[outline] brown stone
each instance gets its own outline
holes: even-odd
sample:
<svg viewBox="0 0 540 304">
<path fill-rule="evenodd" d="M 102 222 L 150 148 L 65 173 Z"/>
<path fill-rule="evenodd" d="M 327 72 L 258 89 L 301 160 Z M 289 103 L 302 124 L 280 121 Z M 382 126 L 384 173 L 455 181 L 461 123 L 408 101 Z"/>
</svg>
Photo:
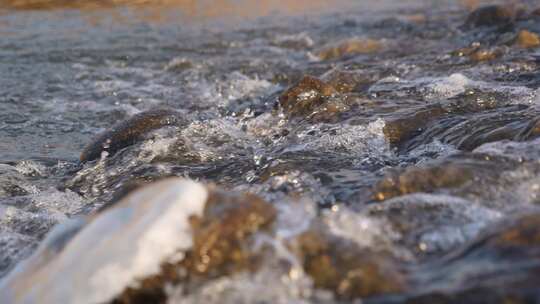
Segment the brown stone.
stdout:
<svg viewBox="0 0 540 304">
<path fill-rule="evenodd" d="M 480 45 L 481 46 L 479 42 L 474 42 L 469 46 L 458 49 L 451 52 L 451 55 L 455 56 L 459 56 L 461 57 L 465 56 L 469 56 L 476 51 L 480 49 Z"/>
<path fill-rule="evenodd" d="M 193 218 L 191 222 L 193 233 L 193 247 L 179 263 L 167 263 L 161 266 L 162 274 L 142 280 L 137 288 L 129 288 L 113 302 L 118 304 L 149 303 L 166 303 L 166 294 L 164 289 L 167 284 L 177 284 L 202 283 L 213 278 L 256 267 L 254 253 L 249 250 L 248 242 L 251 235 L 255 232 L 269 228 L 276 216 L 276 211 L 273 206 L 253 194 L 239 194 L 211 189 L 202 218 Z"/>
<path fill-rule="evenodd" d="M 203 218 L 193 220 L 194 244 L 193 248 L 187 259 L 187 267 L 192 274 L 213 276 L 233 272 L 247 266 L 250 254 L 244 243 L 250 235 L 272 223 L 276 215 L 274 207 L 253 194 L 232 194 L 221 191 L 213 190 L 207 202 Z"/>
<path fill-rule="evenodd" d="M 321 60 L 329 60 L 338 59 L 347 56 L 362 54 L 368 54 L 376 52 L 382 49 L 383 43 L 380 41 L 373 39 L 365 39 L 353 38 L 347 40 L 341 41 L 337 43 L 324 48 L 315 53 Z"/>
<path fill-rule="evenodd" d="M 504 51 L 500 48 L 496 47 L 492 48 L 484 49 L 479 49 L 474 51 L 469 54 L 469 58 L 473 61 L 475 62 L 488 61 L 493 60 L 503 55 Z"/>
<path fill-rule="evenodd" d="M 347 105 L 341 97 L 336 89 L 330 85 L 319 79 L 311 76 L 305 76 L 298 83 L 285 91 L 279 98 L 279 104 L 285 114 L 291 117 L 300 117 L 319 120 L 327 120 L 348 109 Z"/>
<path fill-rule="evenodd" d="M 381 201 L 405 194 L 420 192 L 432 192 L 441 188 L 448 188 L 457 187 L 472 179 L 473 175 L 469 168 L 462 166 L 449 163 L 441 166 L 425 167 L 412 167 L 406 168 L 402 173 L 391 173 L 387 175 L 379 182 L 376 185 L 373 192 L 374 199 Z"/>
<path fill-rule="evenodd" d="M 495 59 L 505 54 L 505 49 L 501 47 L 492 47 L 490 48 L 482 47 L 480 43 L 476 42 L 470 45 L 470 46 L 462 48 L 456 50 L 451 53 L 452 55 L 461 57 L 466 56 L 471 60 L 475 62 L 488 61 Z"/>
<path fill-rule="evenodd" d="M 540 44 L 540 40 L 539 36 L 535 33 L 525 30 L 521 30 L 518 34 L 515 40 L 515 44 L 523 48 L 529 48 L 538 47 Z"/>
</svg>

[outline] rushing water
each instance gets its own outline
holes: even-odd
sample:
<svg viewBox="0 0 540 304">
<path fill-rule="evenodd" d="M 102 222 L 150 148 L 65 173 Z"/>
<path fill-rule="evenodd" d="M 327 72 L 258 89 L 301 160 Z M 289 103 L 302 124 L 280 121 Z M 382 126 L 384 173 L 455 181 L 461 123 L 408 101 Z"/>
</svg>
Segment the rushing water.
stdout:
<svg viewBox="0 0 540 304">
<path fill-rule="evenodd" d="M 228 192 L 253 192 L 274 206 L 278 215 L 271 234 L 255 235 L 254 242 L 271 249 L 257 270 L 229 273 L 189 286 L 171 288 L 169 303 L 329 302 L 362 298 L 373 303 L 396 303 L 540 301 L 540 148 L 540 79 L 538 75 L 540 19 L 534 1 L 519 3 L 493 18 L 467 17 L 475 1 L 354 1 L 332 1 L 302 1 L 290 6 L 275 1 L 217 1 L 171 1 L 152 6 L 141 4 L 123 6 L 59 1 L 0 1 L 0 249 L 0 276 L 5 276 L 16 264 L 30 255 L 53 226 L 111 205 L 130 190 L 164 177 L 182 176 L 213 184 Z M 81 162 L 80 152 L 97 135 L 123 119 L 154 109 L 176 110 L 174 121 L 148 131 L 130 144 Z M 310 232 L 319 230 L 349 245 L 329 240 L 326 252 L 338 274 L 357 267 L 364 270 L 359 283 L 299 261 L 297 256 L 323 263 L 308 253 Z M 382 268 L 377 273 L 362 269 L 366 264 Z M 362 256 L 361 266 L 349 256 Z"/>
</svg>

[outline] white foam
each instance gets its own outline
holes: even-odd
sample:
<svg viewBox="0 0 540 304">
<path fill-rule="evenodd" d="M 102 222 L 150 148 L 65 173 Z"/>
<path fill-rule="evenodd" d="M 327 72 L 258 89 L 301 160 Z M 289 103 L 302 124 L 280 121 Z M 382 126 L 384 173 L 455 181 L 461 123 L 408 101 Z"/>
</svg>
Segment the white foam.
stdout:
<svg viewBox="0 0 540 304">
<path fill-rule="evenodd" d="M 267 80 L 256 77 L 252 78 L 239 72 L 230 73 L 225 79 L 221 80 L 212 79 L 211 81 L 207 80 L 200 70 L 197 70 L 187 72 L 189 81 L 184 88 L 198 100 L 212 106 L 226 106 L 239 99 L 248 98 L 255 98 L 259 96 L 263 96 L 267 93 L 278 87 Z"/>
<path fill-rule="evenodd" d="M 470 86 L 473 82 L 468 78 L 464 75 L 459 73 L 454 73 L 447 77 L 443 78 L 435 79 L 430 83 L 426 86 L 430 93 L 434 94 L 438 97 L 451 97 L 459 94 L 464 92 L 467 86 Z"/>
<path fill-rule="evenodd" d="M 45 241 L 46 246 L 37 251 L 30 259 L 24 262 L 2 282 L 0 290 L 0 303 L 102 303 L 110 301 L 129 286 L 135 286 L 139 280 L 159 273 L 161 264 L 173 258 L 178 259 L 178 252 L 184 252 L 192 246 L 192 236 L 189 217 L 202 215 L 208 193 L 202 185 L 191 181 L 175 178 L 155 183 L 130 195 L 117 204 L 96 217 L 68 242 L 64 249 L 40 267 L 35 267 L 35 261 L 40 259 L 54 243 Z M 48 238 L 62 239 L 57 233 Z"/>
<path fill-rule="evenodd" d="M 454 97 L 465 92 L 469 89 L 477 89 L 488 92 L 494 92 L 507 94 L 511 96 L 511 104 L 528 104 L 537 102 L 538 91 L 522 86 L 501 85 L 501 84 L 494 85 L 487 82 L 472 79 L 461 73 L 454 73 L 450 75 L 439 77 L 422 77 L 414 79 L 403 79 L 395 77 L 387 77 L 380 80 L 370 88 L 370 92 L 374 93 L 383 92 L 391 92 L 400 96 L 407 96 L 410 91 L 420 92 L 426 100 L 433 101 L 440 101 L 441 97 L 445 99 Z"/>
<path fill-rule="evenodd" d="M 289 35 L 277 35 L 273 40 L 274 43 L 280 45 L 297 45 L 302 47 L 307 48 L 314 46 L 314 42 L 307 32 L 302 32 L 298 33 Z"/>
<path fill-rule="evenodd" d="M 242 272 L 213 280 L 205 284 L 195 292 L 186 295 L 181 286 L 177 286 L 170 292 L 168 303 L 172 304 L 183 303 L 203 303 L 210 304 L 233 303 L 241 303 L 245 304 L 252 303 L 301 304 L 312 303 L 314 290 L 312 279 L 304 272 L 301 262 L 282 241 L 264 234 L 255 236 L 255 243 L 253 250 L 258 251 L 264 247 L 265 251 L 272 253 L 265 256 L 259 269 L 255 272 Z"/>
<path fill-rule="evenodd" d="M 278 211 L 278 214 L 276 228 L 276 237 L 282 239 L 289 239 L 300 234 L 308 229 L 312 221 L 316 216 L 316 207 L 313 201 L 306 198 L 295 200 L 284 198 L 282 198 L 279 202 L 274 205 Z"/>
<path fill-rule="evenodd" d="M 299 144 L 286 149 L 286 151 L 306 151 L 315 150 L 320 152 L 339 153 L 345 153 L 357 156 L 388 154 L 392 154 L 390 147 L 383 132 L 385 124 L 384 120 L 380 118 L 366 125 L 342 125 L 338 127 L 333 127 L 333 133 L 323 129 L 327 127 L 332 127 L 332 125 L 320 124 L 312 126 L 312 128 L 299 132 L 298 137 L 301 140 Z M 316 136 L 312 136 L 308 135 L 314 130 L 321 132 Z"/>
<path fill-rule="evenodd" d="M 389 248 L 393 240 L 399 240 L 400 234 L 392 230 L 388 224 L 383 219 L 373 218 L 361 213 L 357 213 L 344 206 L 337 207 L 327 211 L 323 215 L 323 221 L 328 225 L 329 231 L 335 235 L 343 238 L 352 240 L 360 246 L 366 248 L 379 248 L 384 247 Z"/>
</svg>

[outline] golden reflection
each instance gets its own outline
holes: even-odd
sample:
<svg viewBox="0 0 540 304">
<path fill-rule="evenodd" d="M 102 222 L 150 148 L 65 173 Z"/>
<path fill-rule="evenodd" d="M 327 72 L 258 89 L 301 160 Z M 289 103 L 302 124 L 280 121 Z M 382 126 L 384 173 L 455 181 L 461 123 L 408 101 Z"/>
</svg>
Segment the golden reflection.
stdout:
<svg viewBox="0 0 540 304">
<path fill-rule="evenodd" d="M 280 13 L 293 14 L 304 13 L 334 7 L 342 3 L 350 3 L 353 1 L 335 0 L 297 0 L 293 1 L 271 0 L 260 0 L 256 1 L 242 0 L 216 0 L 212 1 L 206 0 L 0 0 L 0 8 L 14 10 L 41 10 L 64 9 L 94 10 L 122 6 L 141 8 L 176 9 L 188 16 L 195 17 L 211 17 L 227 16 L 248 17 L 268 15 L 275 12 Z"/>
<path fill-rule="evenodd" d="M 388 0 L 380 0 L 375 2 L 367 0 L 296 0 L 292 1 L 274 0 L 0 0 L 0 14 L 9 14 L 14 11 L 28 11 L 74 9 L 84 12 L 83 17 L 93 24 L 97 24 L 104 18 L 112 16 L 116 22 L 125 23 L 136 22 L 141 19 L 148 21 L 157 22 L 215 20 L 229 20 L 259 17 L 273 14 L 288 15 L 308 15 L 312 13 L 343 11 L 353 7 L 368 10 L 382 10 L 390 8 L 396 9 L 400 7 L 420 7 L 429 3 L 434 4 L 428 0 L 404 0 L 400 1 Z M 480 5 L 491 3 L 493 0 L 453 0 L 458 4 L 471 10 Z M 425 16 L 417 14 L 411 16 L 413 22 L 425 22 Z M 514 3 L 521 0 L 506 0 Z M 102 13 L 107 9 L 107 14 Z M 122 8 L 121 12 L 116 8 Z"/>
<path fill-rule="evenodd" d="M 297 0 L 293 1 L 273 0 L 160 0 L 0 0 L 0 13 L 5 14 L 14 11 L 28 11 L 74 9 L 83 11 L 92 23 L 98 23 L 104 16 L 112 14 L 118 17 L 113 19 L 118 22 L 128 22 L 140 19 L 155 22 L 168 22 L 178 20 L 179 15 L 182 21 L 190 20 L 231 19 L 237 18 L 241 19 L 265 16 L 272 14 L 291 15 L 302 15 L 306 14 L 342 10 L 348 6 L 356 6 L 360 3 L 367 3 L 362 1 L 358 2 L 351 0 Z M 107 10 L 107 14 L 102 14 L 103 10 Z M 115 10 L 122 7 L 122 12 Z"/>
</svg>

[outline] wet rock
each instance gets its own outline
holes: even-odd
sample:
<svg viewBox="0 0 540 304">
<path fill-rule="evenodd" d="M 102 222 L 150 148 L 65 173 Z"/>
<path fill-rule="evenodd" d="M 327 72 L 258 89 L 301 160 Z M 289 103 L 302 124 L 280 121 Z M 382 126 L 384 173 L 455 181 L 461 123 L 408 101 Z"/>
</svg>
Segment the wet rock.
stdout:
<svg viewBox="0 0 540 304">
<path fill-rule="evenodd" d="M 110 155 L 115 153 L 119 150 L 133 144 L 142 138 L 146 133 L 164 126 L 177 124 L 182 120 L 178 112 L 169 110 L 153 110 L 140 113 L 114 126 L 110 129 L 96 136 L 83 150 L 80 157 L 81 162 L 90 161 L 101 157 L 103 151 Z"/>
<path fill-rule="evenodd" d="M 316 56 L 323 60 L 332 60 L 342 58 L 347 56 L 351 56 L 361 54 L 369 54 L 377 52 L 383 48 L 383 44 L 380 40 L 370 39 L 354 38 L 342 41 L 324 48 L 316 52 Z"/>
<path fill-rule="evenodd" d="M 521 141 L 534 139 L 540 134 L 536 131 L 537 111 L 525 105 L 512 105 L 504 106 L 508 98 L 504 94 L 488 93 L 471 90 L 452 98 L 446 105 L 431 106 L 408 114 L 397 115 L 393 118 L 387 120 L 384 130 L 385 135 L 393 146 L 401 153 L 412 150 L 421 145 L 432 142 L 436 139 L 443 143 L 455 145 L 459 150 L 470 151 L 483 144 L 507 139 Z"/>
<path fill-rule="evenodd" d="M 480 49 L 476 50 L 469 54 L 469 58 L 473 61 L 475 62 L 490 61 L 496 59 L 500 57 L 504 54 L 504 50 L 502 48 L 498 47 L 492 47 L 494 48 Z"/>
<path fill-rule="evenodd" d="M 506 105 L 508 97 L 504 92 L 498 92 L 486 91 L 478 89 L 466 89 L 465 91 L 449 99 L 450 103 L 446 105 L 448 111 L 453 114 L 458 114 L 477 113 L 488 110 L 493 110 L 499 107 Z"/>
<path fill-rule="evenodd" d="M 395 262 L 391 257 L 380 253 L 375 253 L 365 249 L 361 249 L 356 245 L 346 240 L 331 236 L 322 231 L 312 228 L 297 238 L 298 254 L 303 262 L 303 266 L 306 272 L 313 279 L 315 287 L 333 291 L 337 298 L 343 300 L 350 300 L 355 298 L 375 296 L 377 295 L 402 291 L 406 288 L 407 284 L 404 276 Z"/>
<path fill-rule="evenodd" d="M 497 46 L 493 47 L 486 47 L 481 44 L 477 42 L 473 42 L 470 46 L 458 49 L 450 53 L 455 56 L 461 56 L 459 57 L 467 56 L 471 61 L 476 62 L 488 61 L 493 60 L 500 57 L 506 53 L 505 48 Z"/>
<path fill-rule="evenodd" d="M 461 56 L 459 57 L 465 56 L 469 56 L 476 51 L 480 49 L 481 45 L 479 42 L 475 42 L 470 45 L 465 47 L 460 48 L 451 52 L 451 55 L 456 56 Z"/>
<path fill-rule="evenodd" d="M 379 75 L 371 75 L 363 73 L 359 71 L 333 70 L 321 76 L 321 79 L 327 83 L 340 93 L 345 93 L 366 91 L 369 87 L 371 85 L 377 81 Z"/>
<path fill-rule="evenodd" d="M 389 119 L 385 122 L 385 126 L 383 131 L 387 139 L 392 145 L 399 146 L 419 133 L 431 122 L 443 116 L 448 113 L 441 105 L 436 105 L 421 109 L 417 109 L 411 113 L 399 116 L 397 118 Z"/>
<path fill-rule="evenodd" d="M 465 22 L 465 28 L 472 28 L 484 26 L 502 26 L 510 24 L 514 22 L 516 18 L 516 15 L 518 12 L 514 6 L 508 5 L 491 5 L 478 8 L 469 14 Z"/>
<path fill-rule="evenodd" d="M 495 111 L 491 115 L 487 115 L 481 120 L 468 120 L 457 125 L 449 128 L 441 134 L 444 142 L 448 142 L 457 145 L 460 150 L 471 151 L 477 147 L 486 143 L 504 140 L 509 140 L 524 141 L 536 138 L 540 135 L 537 125 L 537 119 L 533 117 L 514 117 L 508 116 L 506 119 L 500 120 L 500 114 Z"/>
<path fill-rule="evenodd" d="M 490 189 L 496 185 L 512 190 L 515 185 L 504 178 L 504 174 L 519 170 L 519 162 L 503 156 L 465 152 L 453 154 L 444 158 L 427 162 L 421 165 L 412 166 L 402 169 L 388 172 L 373 188 L 373 199 L 381 201 L 406 194 L 419 192 L 449 194 L 465 198 L 490 197 Z M 499 198 L 490 198 L 486 205 L 496 202 Z M 506 198 L 500 203 L 507 204 L 503 201 L 511 198 Z M 519 179 L 515 183 L 520 184 Z M 497 207 L 502 208 L 499 204 Z"/>
<path fill-rule="evenodd" d="M 248 242 L 251 235 L 270 226 L 275 219 L 276 211 L 272 206 L 256 196 L 249 194 L 235 194 L 213 189 L 209 193 L 203 215 L 191 218 L 190 223 L 193 235 L 193 246 L 179 263 L 162 263 L 160 275 L 147 278 L 141 282 L 141 286 L 125 290 L 122 295 L 116 298 L 115 303 L 146 303 L 150 301 L 154 303 L 164 302 L 166 298 L 165 291 L 166 284 L 197 284 L 221 276 L 256 267 L 255 254 L 249 250 Z"/>
<path fill-rule="evenodd" d="M 247 194 L 231 194 L 223 191 L 213 190 L 210 195 L 202 218 L 194 219 L 192 223 L 194 234 L 194 246 L 187 259 L 188 268 L 192 274 L 210 276 L 228 273 L 237 270 L 247 263 L 249 255 L 244 243 L 250 235 L 269 226 L 276 217 L 276 211 L 272 206 L 255 195 Z"/>
<path fill-rule="evenodd" d="M 440 201 L 441 208 L 451 210 L 456 206 L 457 202 L 469 207 L 475 206 L 476 211 L 472 210 L 467 213 L 473 219 L 477 226 L 471 224 L 470 228 L 461 227 L 460 224 L 449 224 L 444 233 L 450 232 L 451 240 L 464 240 L 464 235 L 475 236 L 482 223 L 491 221 L 490 214 L 495 214 L 495 219 L 510 210 L 519 210 L 529 207 L 538 203 L 538 194 L 536 177 L 540 169 L 535 163 L 525 163 L 517 157 L 513 159 L 494 154 L 465 153 L 452 155 L 443 162 L 437 161 L 419 166 L 427 177 L 422 177 L 409 173 L 410 169 L 403 169 L 401 180 L 398 173 L 389 173 L 386 178 L 390 181 L 381 180 L 373 190 L 373 200 L 384 200 L 380 208 L 385 208 L 387 202 L 403 204 L 402 210 L 395 211 L 398 216 L 411 212 L 418 215 L 418 220 L 422 218 L 422 213 L 413 211 L 420 196 L 432 196 L 427 202 Z M 422 250 L 424 252 L 432 251 L 430 243 L 439 244 L 440 238 L 433 233 Z M 425 220 L 432 225 L 442 225 L 446 220 L 439 220 L 432 217 Z M 407 238 L 423 231 L 416 229 L 411 229 L 403 234 Z M 401 218 L 390 222 L 403 222 L 408 225 L 407 221 Z M 388 209 L 384 209 L 385 217 L 392 215 Z M 440 180 L 433 172 L 442 171 Z M 436 245 L 435 249 L 439 248 L 443 249 L 448 247 Z M 458 169 L 445 169 L 451 166 Z M 440 168 L 432 170 L 433 166 Z M 469 203 L 460 203 L 458 201 L 464 201 Z M 417 183 L 413 178 L 419 179 Z M 401 231 L 401 226 L 396 230 Z"/>
<path fill-rule="evenodd" d="M 540 40 L 539 36 L 535 33 L 525 30 L 521 30 L 517 35 L 517 36 L 514 43 L 520 47 L 525 48 L 532 48 L 540 46 Z"/>
<path fill-rule="evenodd" d="M 279 98 L 279 104 L 284 113 L 291 117 L 300 117 L 318 120 L 326 120 L 331 119 L 340 113 L 346 111 L 348 107 L 344 100 L 340 98 L 339 92 L 332 86 L 315 77 L 309 76 L 305 76 L 300 82 L 283 92 Z"/>
</svg>

